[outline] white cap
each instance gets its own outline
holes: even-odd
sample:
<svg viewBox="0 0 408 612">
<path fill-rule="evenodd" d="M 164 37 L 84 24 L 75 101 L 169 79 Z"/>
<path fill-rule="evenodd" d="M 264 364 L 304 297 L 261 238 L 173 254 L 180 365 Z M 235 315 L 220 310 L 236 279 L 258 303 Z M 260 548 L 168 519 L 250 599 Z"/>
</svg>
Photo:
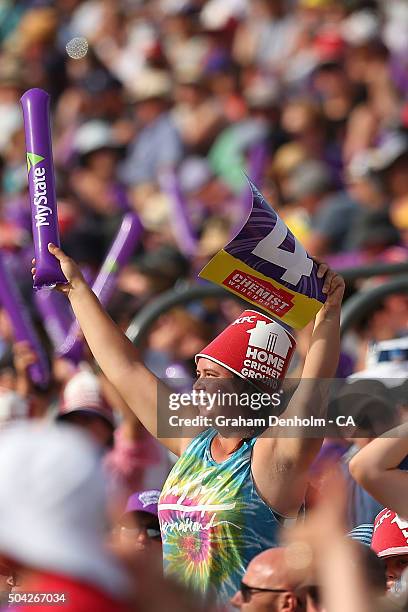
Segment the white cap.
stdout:
<svg viewBox="0 0 408 612">
<path fill-rule="evenodd" d="M 408 336 L 404 336 L 399 338 L 395 338 L 378 342 L 373 345 L 372 350 L 376 352 L 377 354 L 381 351 L 396 351 L 406 349 L 408 349 Z"/>
<path fill-rule="evenodd" d="M 73 412 L 82 411 L 92 412 L 104 418 L 114 427 L 115 423 L 114 415 L 112 409 L 108 406 L 104 400 L 100 381 L 96 375 L 86 366 L 75 374 L 67 383 L 63 391 L 62 400 L 60 407 L 59 416 L 63 416 Z"/>
<path fill-rule="evenodd" d="M 77 409 L 81 407 L 87 407 L 91 406 L 100 407 L 102 395 L 100 381 L 94 373 L 85 369 L 77 372 L 67 383 L 63 392 L 63 402 L 67 410 Z"/>
<path fill-rule="evenodd" d="M 105 147 L 115 147 L 117 144 L 113 137 L 111 127 L 106 122 L 99 120 L 92 120 L 79 127 L 75 135 L 73 144 L 75 151 L 83 155 L 84 155 Z"/>
<path fill-rule="evenodd" d="M 8 389 L 0 387 L 0 425 L 14 420 L 27 418 L 29 413 L 29 406 L 26 400 L 16 393 Z"/>
<path fill-rule="evenodd" d="M 281 91 L 278 82 L 272 79 L 258 78 L 244 90 L 244 96 L 250 105 L 255 108 L 272 106 L 279 101 Z"/>
<path fill-rule="evenodd" d="M 23 122 L 21 110 L 18 104 L 1 104 L 2 125 L 2 129 L 0 133 L 0 152 L 4 152 L 7 147 L 9 146 L 10 140 L 15 133 L 22 127 Z"/>
<path fill-rule="evenodd" d="M 347 167 L 347 174 L 350 180 L 357 180 L 369 176 L 373 169 L 374 165 L 374 154 L 373 149 L 365 149 L 357 152 L 352 156 Z"/>
<path fill-rule="evenodd" d="M 383 41 L 392 52 L 397 53 L 406 53 L 408 45 L 408 6 L 406 0 L 395 0 L 392 2 L 383 2 L 381 8 L 387 17 L 383 28 Z"/>
<path fill-rule="evenodd" d="M 199 190 L 210 181 L 213 176 L 211 169 L 208 163 L 204 158 L 197 156 L 190 156 L 182 164 L 179 170 L 179 178 L 180 186 L 183 192 L 190 193 Z"/>
<path fill-rule="evenodd" d="M 403 361 L 399 362 L 395 361 L 388 361 L 386 362 L 381 362 L 366 369 L 355 373 L 346 379 L 351 381 L 363 379 L 378 380 L 382 382 L 387 388 L 392 388 L 400 386 L 408 377 L 408 361 Z"/>
<path fill-rule="evenodd" d="M 100 453 L 96 445 L 83 433 L 76 428 L 69 426 L 62 428 L 49 423 L 31 421 L 12 425 L 0 432 L 0 552 L 33 569 L 49 571 L 80 579 L 115 595 L 120 595 L 127 586 L 127 578 L 104 546 L 107 532 L 106 495 Z"/>
<path fill-rule="evenodd" d="M 380 23 L 378 17 L 374 12 L 367 10 L 362 10 L 353 13 L 346 19 L 343 22 L 341 30 L 343 38 L 351 45 L 360 45 L 377 38 L 380 33 Z"/>
<path fill-rule="evenodd" d="M 222 28 L 227 25 L 229 19 L 234 18 L 240 19 L 247 14 L 249 5 L 247 0 L 210 0 L 204 4 L 200 14 L 200 19 L 203 26 L 209 30 L 217 30 Z"/>
<path fill-rule="evenodd" d="M 138 75 L 133 84 L 129 88 L 131 98 L 133 98 L 135 102 L 142 102 L 154 98 L 166 98 L 171 94 L 172 86 L 172 82 L 169 73 L 163 70 L 153 69 L 145 69 Z"/>
<path fill-rule="evenodd" d="M 381 144 L 377 148 L 373 150 L 373 155 L 372 159 L 373 169 L 378 171 L 387 169 L 402 155 L 408 152 L 408 138 L 402 132 L 390 132 Z"/>
<path fill-rule="evenodd" d="M 190 9 L 192 4 L 190 0 L 160 0 L 160 8 L 163 14 L 168 15 L 176 15 L 184 11 Z"/>
</svg>

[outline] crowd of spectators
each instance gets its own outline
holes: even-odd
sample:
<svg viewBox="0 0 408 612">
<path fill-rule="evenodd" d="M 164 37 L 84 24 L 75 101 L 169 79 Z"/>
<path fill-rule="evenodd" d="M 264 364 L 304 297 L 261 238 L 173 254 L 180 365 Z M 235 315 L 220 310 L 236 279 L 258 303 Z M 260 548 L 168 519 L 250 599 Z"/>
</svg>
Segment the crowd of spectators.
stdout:
<svg viewBox="0 0 408 612">
<path fill-rule="evenodd" d="M 338 269 L 377 262 L 404 263 L 408 254 L 408 3 L 404 0 L 52 0 L 5 0 L 0 9 L 0 252 L 22 293 L 49 357 L 53 377 L 48 389 L 39 389 L 30 381 L 29 368 L 37 358 L 30 345 L 16 342 L 8 315 L 0 306 L 0 422 L 25 421 L 0 442 L 0 578 L 3 597 L 23 591 L 68 592 L 67 610 L 198 610 L 200 605 L 194 595 L 163 579 L 159 566 L 160 538 L 156 499 L 175 458 L 148 433 L 87 352 L 79 365 L 55 355 L 32 293 L 31 264 L 33 253 L 21 95 L 34 86 L 49 91 L 61 245 L 92 280 L 95 276 L 126 211 L 138 213 L 144 230 L 131 261 L 120 271 L 108 312 L 124 331 L 139 311 L 168 289 L 197 281 L 198 272 L 235 234 L 250 212 L 245 171 L 310 254 Z M 385 450 L 373 439 L 406 418 L 408 365 L 408 294 L 389 295 L 343 339 L 338 378 L 353 381 L 336 401 L 358 413 L 365 410 L 375 414 L 376 431 L 350 439 L 327 439 L 311 471 L 306 518 L 278 548 L 263 553 L 251 563 L 231 604 L 244 610 L 354 612 L 407 609 L 408 578 L 401 573 L 408 564 L 408 498 L 389 494 L 408 485 L 398 470 L 408 452 L 403 428 Z M 155 322 L 140 348 L 145 363 L 156 375 L 176 385 L 190 385 L 195 375 L 194 355 L 243 309 L 232 300 L 207 301 L 168 311 Z M 297 349 L 290 374 L 296 378 L 303 367 L 311 332 L 309 327 L 296 333 Z M 77 60 L 66 53 L 66 44 L 75 37 L 85 37 L 90 48 Z M 383 276 L 348 284 L 345 297 L 383 282 Z M 36 418 L 47 422 L 47 430 L 38 430 L 28 422 Z M 384 568 L 364 544 L 387 561 L 387 586 Z M 378 475 L 386 472 L 394 478 L 383 488 Z M 325 479 L 334 462 L 342 475 Z M 106 523 L 114 524 L 106 551 Z M 395 599 L 382 599 L 388 585 Z M 362 379 L 376 379 L 374 385 L 362 385 Z M 80 431 L 60 427 L 64 420 Z M 346 531 L 361 542 L 344 539 Z M 103 497 L 107 481 L 109 502 Z"/>
</svg>

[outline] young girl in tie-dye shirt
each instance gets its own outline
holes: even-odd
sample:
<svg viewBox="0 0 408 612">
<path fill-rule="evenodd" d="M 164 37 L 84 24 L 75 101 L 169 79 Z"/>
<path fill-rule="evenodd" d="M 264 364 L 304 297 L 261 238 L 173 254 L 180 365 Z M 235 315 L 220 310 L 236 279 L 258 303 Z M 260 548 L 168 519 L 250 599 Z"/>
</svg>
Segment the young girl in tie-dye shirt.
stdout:
<svg viewBox="0 0 408 612">
<path fill-rule="evenodd" d="M 238 586 L 246 565 L 254 555 L 276 544 L 277 530 L 281 515 L 296 517 L 302 505 L 307 484 L 309 468 L 320 449 L 322 440 L 314 437 L 279 435 L 279 430 L 272 435 L 248 436 L 248 430 L 238 428 L 226 435 L 222 430 L 207 429 L 196 437 L 185 431 L 163 438 L 163 444 L 180 457 L 164 486 L 159 509 L 164 541 L 164 561 L 167 573 L 180 576 L 184 583 L 204 593 L 214 591 L 223 602 Z M 49 252 L 58 259 L 67 283 L 59 287 L 66 293 L 89 346 L 102 371 L 149 432 L 157 436 L 158 385 L 162 391 L 164 386 L 144 365 L 139 352 L 108 316 L 84 279 L 78 266 L 55 245 L 49 245 Z M 294 346 L 286 331 L 269 317 L 253 310 L 246 310 L 197 356 L 198 381 L 204 390 L 209 379 L 249 378 L 248 369 L 257 377 L 262 372 L 266 378 L 283 378 Z M 313 288 L 324 278 L 322 291 L 327 299 L 316 317 L 300 383 L 283 416 L 302 419 L 322 415 L 326 400 L 309 381 L 334 378 L 337 366 L 340 344 L 340 313 L 345 281 L 321 263 L 313 275 Z M 254 218 L 253 233 L 249 240 L 254 247 L 271 231 L 265 206 Z M 310 268 L 308 255 L 296 244 L 296 255 Z M 285 308 L 291 308 L 291 295 L 286 291 L 274 295 L 277 301 L 281 294 L 285 299 Z M 238 283 L 245 282 L 251 287 L 255 284 L 238 272 L 232 275 Z"/>
</svg>

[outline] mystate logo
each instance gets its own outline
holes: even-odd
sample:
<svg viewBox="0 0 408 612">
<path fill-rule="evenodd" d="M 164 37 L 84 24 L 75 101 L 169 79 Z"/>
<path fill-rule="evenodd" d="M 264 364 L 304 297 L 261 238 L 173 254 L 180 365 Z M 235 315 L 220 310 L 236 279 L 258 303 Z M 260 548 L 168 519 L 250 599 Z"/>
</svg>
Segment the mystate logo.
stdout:
<svg viewBox="0 0 408 612">
<path fill-rule="evenodd" d="M 34 216 L 36 228 L 49 225 L 48 215 L 52 214 L 52 209 L 48 206 L 46 169 L 42 166 L 38 166 L 45 158 L 34 153 L 27 153 L 27 168 L 29 173 L 32 167 L 33 169 L 33 173 L 34 193 L 33 202 L 37 213 Z"/>
<path fill-rule="evenodd" d="M 257 319 L 255 327 L 246 330 L 249 337 L 245 355 L 241 370 L 241 374 L 246 378 L 260 378 L 264 379 L 275 378 L 283 378 L 295 347 L 295 341 L 286 331 L 282 326 L 275 322 L 268 322 Z M 240 318 L 234 321 L 233 325 L 241 323 L 252 323 L 258 317 L 249 315 Z"/>
<path fill-rule="evenodd" d="M 265 308 L 272 313 L 280 317 L 284 315 L 293 308 L 293 295 L 283 289 L 278 288 L 271 283 L 250 274 L 241 270 L 236 269 L 223 281 L 223 285 L 237 292 L 243 297 L 248 299 L 260 306 Z"/>
</svg>

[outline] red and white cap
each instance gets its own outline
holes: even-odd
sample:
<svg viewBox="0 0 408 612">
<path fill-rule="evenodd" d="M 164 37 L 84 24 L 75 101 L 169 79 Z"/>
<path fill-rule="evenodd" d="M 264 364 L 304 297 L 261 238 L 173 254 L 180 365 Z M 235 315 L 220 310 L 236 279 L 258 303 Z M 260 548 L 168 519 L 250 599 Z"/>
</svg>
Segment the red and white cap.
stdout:
<svg viewBox="0 0 408 612">
<path fill-rule="evenodd" d="M 376 516 L 374 523 L 374 530 L 371 543 L 371 547 L 378 556 L 382 558 L 393 556 L 408 554 L 408 521 L 400 517 L 392 510 L 385 508 Z"/>
<path fill-rule="evenodd" d="M 295 338 L 282 326 L 267 315 L 247 309 L 195 357 L 196 364 L 200 358 L 206 358 L 226 368 L 241 378 L 249 380 L 258 386 L 267 387 L 266 380 L 271 379 L 283 379 L 285 375 L 296 346 Z"/>
<path fill-rule="evenodd" d="M 60 404 L 57 419 L 60 420 L 69 415 L 75 413 L 83 413 L 94 414 L 104 419 L 110 426 L 115 427 L 115 421 L 112 409 L 106 402 L 103 397 L 100 383 L 97 377 L 90 371 L 86 369 L 82 369 L 75 374 L 68 382 L 63 391 L 62 400 Z"/>
</svg>

